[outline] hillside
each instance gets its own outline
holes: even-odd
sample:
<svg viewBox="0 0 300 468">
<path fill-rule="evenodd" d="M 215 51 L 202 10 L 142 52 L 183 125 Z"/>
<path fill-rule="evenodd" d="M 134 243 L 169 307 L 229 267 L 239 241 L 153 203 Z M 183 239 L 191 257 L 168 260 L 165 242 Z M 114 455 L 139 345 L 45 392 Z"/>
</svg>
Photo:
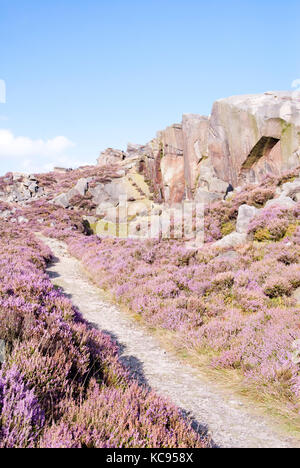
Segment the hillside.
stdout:
<svg viewBox="0 0 300 468">
<path fill-rule="evenodd" d="M 167 129 L 147 146 L 129 145 L 127 152 L 109 149 L 101 155 L 96 166 L 86 166 L 75 170 L 59 168 L 49 173 L 32 175 L 9 173 L 0 178 L 0 269 L 1 275 L 0 338 L 5 344 L 5 359 L 0 371 L 0 447 L 207 447 L 213 445 L 208 437 L 191 427 L 191 421 L 173 404 L 139 382 L 120 358 L 118 347 L 104 331 L 95 330 L 46 272 L 55 255 L 44 243 L 62 242 L 71 258 L 78 259 L 94 286 L 105 291 L 123 313 L 134 318 L 136 327 L 143 326 L 160 339 L 169 352 L 205 374 L 212 384 L 226 384 L 233 396 L 244 395 L 266 415 L 271 416 L 286 436 L 299 438 L 300 384 L 300 132 L 298 100 L 286 93 L 266 93 L 265 95 L 230 98 L 216 102 L 209 118 L 194 115 L 184 116 L 183 122 Z M 192 205 L 188 226 L 175 224 L 188 200 Z M 202 233 L 204 243 L 195 243 L 195 237 Z M 169 219 L 167 230 L 163 231 L 163 219 Z M 198 206 L 204 216 L 200 223 Z M 229 183 L 233 189 L 225 196 Z"/>
</svg>

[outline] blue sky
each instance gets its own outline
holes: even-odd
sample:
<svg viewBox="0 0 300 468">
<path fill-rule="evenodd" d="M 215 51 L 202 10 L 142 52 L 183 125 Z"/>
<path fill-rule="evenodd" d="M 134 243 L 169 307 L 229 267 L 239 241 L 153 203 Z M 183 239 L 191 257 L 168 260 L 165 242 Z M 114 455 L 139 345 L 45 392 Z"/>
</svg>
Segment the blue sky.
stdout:
<svg viewBox="0 0 300 468">
<path fill-rule="evenodd" d="M 80 163 L 94 163 L 100 151 L 108 147 L 126 148 L 127 142 L 144 143 L 151 139 L 158 130 L 180 120 L 183 113 L 209 114 L 214 100 L 236 94 L 260 93 L 268 90 L 290 89 L 292 81 L 300 78 L 299 38 L 300 0 L 239 0 L 216 0 L 210 2 L 199 0 L 0 0 L 0 78 L 6 82 L 6 104 L 0 104 L 0 174 L 10 170 L 46 170 L 54 164 L 73 165 Z"/>
</svg>

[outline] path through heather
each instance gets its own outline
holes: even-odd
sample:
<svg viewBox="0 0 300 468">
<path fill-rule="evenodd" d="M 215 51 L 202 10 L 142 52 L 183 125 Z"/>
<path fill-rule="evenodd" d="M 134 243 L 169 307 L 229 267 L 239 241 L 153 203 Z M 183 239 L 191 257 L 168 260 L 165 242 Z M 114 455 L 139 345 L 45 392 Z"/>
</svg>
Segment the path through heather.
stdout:
<svg viewBox="0 0 300 468">
<path fill-rule="evenodd" d="M 163 396 L 168 398 L 191 415 L 197 423 L 201 429 L 207 429 L 215 444 L 220 447 L 245 448 L 271 448 L 300 447 L 300 442 L 281 434 L 272 423 L 246 406 L 244 402 L 220 389 L 216 389 L 213 384 L 207 382 L 196 369 L 180 362 L 173 356 L 165 352 L 156 339 L 143 327 L 137 323 L 114 305 L 105 301 L 100 290 L 88 279 L 79 261 L 70 256 L 67 252 L 65 244 L 53 239 L 41 238 L 51 248 L 56 258 L 48 268 L 48 272 L 54 284 L 61 286 L 86 319 L 102 330 L 113 336 L 121 346 L 121 359 L 135 376 Z"/>
</svg>

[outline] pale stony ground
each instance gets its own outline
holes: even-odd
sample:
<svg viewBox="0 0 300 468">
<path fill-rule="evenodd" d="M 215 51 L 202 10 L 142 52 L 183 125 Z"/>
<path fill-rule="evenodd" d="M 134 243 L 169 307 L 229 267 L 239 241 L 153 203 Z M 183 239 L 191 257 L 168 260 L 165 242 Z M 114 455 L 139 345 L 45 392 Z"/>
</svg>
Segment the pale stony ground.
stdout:
<svg viewBox="0 0 300 468">
<path fill-rule="evenodd" d="M 277 448 L 299 447 L 300 442 L 281 434 L 270 421 L 263 416 L 255 413 L 244 401 L 215 386 L 202 377 L 197 370 L 181 362 L 175 357 L 163 350 L 155 337 L 151 336 L 147 330 L 115 306 L 104 299 L 102 293 L 87 277 L 79 261 L 70 257 L 64 244 L 55 240 L 43 238 L 44 242 L 51 248 L 56 258 L 47 270 L 53 283 L 60 286 L 81 312 L 85 319 L 115 338 L 121 347 L 121 359 L 134 375 L 141 381 L 156 391 L 160 395 L 168 398 L 192 417 L 200 430 L 208 432 L 216 446 L 227 448 Z"/>
</svg>

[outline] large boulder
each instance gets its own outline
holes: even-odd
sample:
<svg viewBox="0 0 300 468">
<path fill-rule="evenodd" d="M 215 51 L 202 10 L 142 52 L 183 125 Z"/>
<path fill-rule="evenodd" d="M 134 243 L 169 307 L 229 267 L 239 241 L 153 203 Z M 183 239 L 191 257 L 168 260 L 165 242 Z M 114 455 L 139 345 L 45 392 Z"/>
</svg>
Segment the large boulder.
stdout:
<svg viewBox="0 0 300 468">
<path fill-rule="evenodd" d="M 208 155 L 218 176 L 235 185 L 245 182 L 260 182 L 268 173 L 279 174 L 285 170 L 295 168 L 299 165 L 300 129 L 300 103 L 299 94 L 288 92 L 272 92 L 256 95 L 236 96 L 219 100 L 214 104 L 209 124 L 208 141 Z"/>
<path fill-rule="evenodd" d="M 127 155 L 124 151 L 111 148 L 109 148 L 102 152 L 101 152 L 99 157 L 97 161 L 98 162 L 98 166 L 104 166 L 117 164 L 122 161 L 126 159 Z"/>
<path fill-rule="evenodd" d="M 89 180 L 85 178 L 80 178 L 82 179 L 79 179 L 75 187 L 73 188 L 82 196 L 84 196 L 86 193 L 88 189 L 89 184 Z"/>
<path fill-rule="evenodd" d="M 243 233 L 234 232 L 230 234 L 215 242 L 214 245 L 215 247 L 224 248 L 231 248 L 236 247 L 245 243 L 247 239 L 247 234 Z"/>
<path fill-rule="evenodd" d="M 218 201 L 220 198 L 220 194 L 216 193 L 213 193 L 208 190 L 202 189 L 200 188 L 195 191 L 194 201 L 197 203 L 209 204 Z"/>
<path fill-rule="evenodd" d="M 129 196 L 128 190 L 125 181 L 122 179 L 115 179 L 117 180 L 112 180 L 110 183 L 104 184 L 103 190 L 111 200 L 115 201 L 119 201 L 120 196 Z"/>
<path fill-rule="evenodd" d="M 288 182 L 282 185 L 282 195 L 288 197 L 295 199 L 294 198 L 298 201 L 298 196 L 300 193 L 300 178 L 298 178 L 293 181 L 294 182 Z"/>
<path fill-rule="evenodd" d="M 281 195 L 281 196 L 268 201 L 265 206 L 267 208 L 269 208 L 273 206 L 279 206 L 285 209 L 289 209 L 294 207 L 296 204 L 296 202 L 289 197 L 287 197 L 283 195 Z"/>
<path fill-rule="evenodd" d="M 89 192 L 90 192 L 93 198 L 93 202 L 97 205 L 98 205 L 104 202 L 109 201 L 110 198 L 108 194 L 105 190 L 105 185 L 102 183 L 100 183 L 95 186 L 96 187 L 90 188 L 89 187 Z"/>
<path fill-rule="evenodd" d="M 111 203 L 110 201 L 104 201 L 100 203 L 99 203 L 96 209 L 96 215 L 100 217 L 101 218 L 105 218 L 109 212 L 111 212 L 113 208 L 115 208 L 116 205 Z"/>
<path fill-rule="evenodd" d="M 2 210 L 4 211 L 0 211 L 0 219 L 2 219 L 6 220 L 11 217 L 14 213 L 12 210 Z"/>
<path fill-rule="evenodd" d="M 52 200 L 52 203 L 55 204 L 55 205 L 66 209 L 67 208 L 69 207 L 69 199 L 67 195 L 68 194 L 63 193 L 59 195 Z"/>
<path fill-rule="evenodd" d="M 247 233 L 248 231 L 249 226 L 251 222 L 258 212 L 259 210 L 255 207 L 244 204 L 239 207 L 237 222 L 236 227 L 236 231 L 239 233 Z"/>
</svg>

